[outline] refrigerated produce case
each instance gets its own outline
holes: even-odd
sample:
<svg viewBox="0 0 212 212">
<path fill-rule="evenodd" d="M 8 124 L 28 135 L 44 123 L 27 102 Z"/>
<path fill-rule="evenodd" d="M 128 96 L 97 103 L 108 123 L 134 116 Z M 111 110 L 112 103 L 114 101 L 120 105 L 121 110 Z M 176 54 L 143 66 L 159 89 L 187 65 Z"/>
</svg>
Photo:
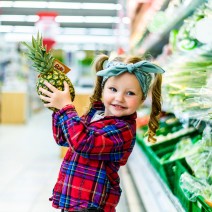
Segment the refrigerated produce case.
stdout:
<svg viewBox="0 0 212 212">
<path fill-rule="evenodd" d="M 193 211 L 197 212 L 201 211 L 212 211 L 210 201 L 206 201 L 200 194 L 194 199 L 188 198 L 182 188 L 180 183 L 182 179 L 181 175 L 186 172 L 195 177 L 188 164 L 186 158 L 194 153 L 198 142 L 202 142 L 204 129 L 208 128 L 211 135 L 212 119 L 212 95 L 211 91 L 212 73 L 212 55 L 211 40 L 204 37 L 200 38 L 197 30 L 201 28 L 199 21 L 205 21 L 210 22 L 212 15 L 212 1 L 194 0 L 196 1 L 170 1 L 166 0 L 162 1 L 141 2 L 137 0 L 137 4 L 133 4 L 134 8 L 129 14 L 131 19 L 131 35 L 130 44 L 132 54 L 151 55 L 153 61 L 163 67 L 166 71 L 163 78 L 163 112 L 168 114 L 172 113 L 175 120 L 172 124 L 167 124 L 168 117 L 161 117 L 160 128 L 157 133 L 158 143 L 150 145 L 143 136 L 148 127 L 138 125 L 137 132 L 137 141 L 134 153 L 129 162 L 129 169 L 137 187 L 139 193 L 147 211 Z M 206 35 L 211 37 L 209 30 L 205 29 Z M 211 155 L 211 147 L 208 147 L 208 154 Z M 139 117 L 138 123 L 142 123 L 142 117 Z M 208 144 L 212 146 L 211 136 Z M 128 0 L 128 8 L 130 9 L 130 0 Z M 212 158 L 207 159 L 212 162 Z M 146 122 L 146 116 L 144 118 Z"/>
</svg>

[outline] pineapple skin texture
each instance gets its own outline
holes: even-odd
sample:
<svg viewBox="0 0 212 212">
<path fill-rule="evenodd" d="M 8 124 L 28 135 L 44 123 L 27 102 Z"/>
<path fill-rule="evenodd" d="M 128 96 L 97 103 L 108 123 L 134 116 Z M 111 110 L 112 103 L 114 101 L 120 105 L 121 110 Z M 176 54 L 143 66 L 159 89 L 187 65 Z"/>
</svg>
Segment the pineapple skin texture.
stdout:
<svg viewBox="0 0 212 212">
<path fill-rule="evenodd" d="M 64 90 L 63 80 L 64 81 L 66 81 L 68 83 L 69 87 L 69 91 L 71 96 L 71 100 L 74 101 L 75 96 L 75 92 L 74 87 L 69 78 L 63 73 L 55 69 L 53 69 L 53 70 L 49 72 L 44 74 L 45 73 L 40 74 L 37 81 L 36 86 L 36 90 L 38 94 L 39 95 L 43 95 L 41 91 L 39 91 L 40 86 L 41 87 L 51 92 L 48 88 L 44 83 L 44 81 L 46 81 L 53 85 L 55 87 L 59 90 Z M 54 112 L 58 111 L 58 109 L 51 107 L 48 108 Z M 42 102 L 47 103 L 43 99 Z"/>
</svg>

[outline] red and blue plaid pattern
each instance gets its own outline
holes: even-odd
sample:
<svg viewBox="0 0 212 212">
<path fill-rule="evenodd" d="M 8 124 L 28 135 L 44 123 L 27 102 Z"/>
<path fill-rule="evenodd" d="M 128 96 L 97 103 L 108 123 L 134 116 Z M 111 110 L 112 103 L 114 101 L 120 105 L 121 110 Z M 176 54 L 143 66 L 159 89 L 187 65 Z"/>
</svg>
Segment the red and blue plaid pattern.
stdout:
<svg viewBox="0 0 212 212">
<path fill-rule="evenodd" d="M 118 204 L 121 193 L 121 189 L 119 185 L 120 180 L 119 178 L 118 171 L 121 165 L 125 165 L 129 156 L 131 153 L 135 143 L 136 125 L 136 113 L 129 116 L 119 118 L 109 116 L 97 121 L 90 122 L 97 110 L 105 111 L 102 102 L 95 102 L 90 112 L 85 116 L 79 117 L 73 105 L 68 105 L 52 115 L 53 119 L 53 135 L 58 145 L 69 147 L 62 163 L 59 175 L 53 193 L 53 207 L 71 211 L 78 210 L 85 208 L 102 208 L 106 212 L 114 212 L 117 204 Z"/>
</svg>

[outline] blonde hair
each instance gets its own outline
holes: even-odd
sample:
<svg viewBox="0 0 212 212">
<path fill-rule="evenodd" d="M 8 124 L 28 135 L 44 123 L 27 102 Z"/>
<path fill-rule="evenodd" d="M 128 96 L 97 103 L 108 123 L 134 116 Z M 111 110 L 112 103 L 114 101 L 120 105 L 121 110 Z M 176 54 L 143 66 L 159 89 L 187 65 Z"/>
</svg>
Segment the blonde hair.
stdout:
<svg viewBox="0 0 212 212">
<path fill-rule="evenodd" d="M 154 137 L 156 134 L 156 132 L 159 127 L 159 121 L 161 110 L 162 100 L 161 93 L 162 75 L 160 74 L 156 74 L 154 82 L 151 89 L 152 93 L 152 105 L 151 109 L 150 118 L 148 125 L 148 141 L 152 143 L 154 143 L 157 141 Z"/>
<path fill-rule="evenodd" d="M 151 89 L 152 97 L 152 104 L 150 117 L 148 125 L 148 133 L 147 131 L 148 137 L 148 141 L 152 143 L 156 143 L 156 139 L 153 137 L 156 135 L 156 131 L 159 127 L 159 121 L 161 110 L 161 101 L 162 103 L 161 93 L 162 75 L 160 74 L 155 74 L 155 78 Z M 99 76 L 97 76 L 95 86 L 93 93 L 90 98 L 90 103 L 89 108 L 88 113 L 90 109 L 95 101 L 101 101 L 102 95 L 102 82 L 103 78 Z M 93 64 L 93 69 L 97 72 L 101 70 L 103 70 L 103 65 L 105 61 L 109 60 L 109 56 L 103 54 L 98 56 L 95 60 Z M 116 57 L 111 60 L 114 61 L 119 61 L 127 64 L 132 63 L 136 63 L 144 59 L 144 58 L 136 56 L 131 56 L 125 57 L 127 56 L 122 56 L 120 57 Z"/>
<path fill-rule="evenodd" d="M 94 89 L 93 93 L 90 98 L 90 102 L 89 109 L 87 112 L 89 112 L 90 109 L 95 101 L 101 101 L 102 93 L 102 83 L 103 77 L 99 76 L 97 76 Z M 103 55 L 99 55 L 94 61 L 92 66 L 96 73 L 101 70 L 103 70 L 103 65 L 105 61 L 109 59 L 110 58 L 106 55 L 102 54 Z"/>
</svg>

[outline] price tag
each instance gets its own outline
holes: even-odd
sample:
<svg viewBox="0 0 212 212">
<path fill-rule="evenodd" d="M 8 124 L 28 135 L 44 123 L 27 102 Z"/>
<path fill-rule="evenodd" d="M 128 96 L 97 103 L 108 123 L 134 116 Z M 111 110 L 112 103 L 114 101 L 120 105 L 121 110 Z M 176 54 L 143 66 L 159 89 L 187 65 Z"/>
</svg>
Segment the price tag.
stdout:
<svg viewBox="0 0 212 212">
<path fill-rule="evenodd" d="M 64 64 L 60 61 L 56 59 L 55 59 L 53 64 L 54 68 L 55 69 L 64 73 L 65 74 L 67 74 L 71 69 Z"/>
</svg>

